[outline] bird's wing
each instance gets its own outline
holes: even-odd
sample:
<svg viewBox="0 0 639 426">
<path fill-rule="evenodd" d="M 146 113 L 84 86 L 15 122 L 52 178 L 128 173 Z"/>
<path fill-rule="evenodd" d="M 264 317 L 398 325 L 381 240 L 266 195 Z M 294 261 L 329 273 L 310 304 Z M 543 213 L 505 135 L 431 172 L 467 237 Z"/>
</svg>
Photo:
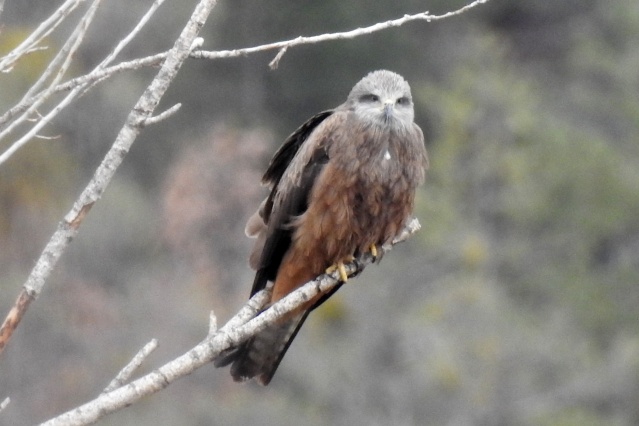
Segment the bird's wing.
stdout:
<svg viewBox="0 0 639 426">
<path fill-rule="evenodd" d="M 262 216 L 268 218 L 263 227 L 258 233 L 257 254 L 253 260 L 257 270 L 251 294 L 254 294 L 265 287 L 268 281 L 280 281 L 278 274 L 284 258 L 293 249 L 292 236 L 295 231 L 295 220 L 307 210 L 310 196 L 329 159 L 330 148 L 334 142 L 336 130 L 342 127 L 347 115 L 345 111 L 336 111 L 323 117 L 319 115 L 312 118 L 293 134 L 276 154 L 265 176 L 265 183 L 273 185 L 271 193 L 261 207 L 263 211 Z M 217 359 L 215 365 L 220 366 L 232 363 L 231 373 L 235 380 L 240 381 L 255 377 L 258 382 L 264 385 L 269 383 L 288 348 L 310 312 L 337 290 L 339 284 L 327 295 L 321 296 L 308 307 L 291 313 L 291 315 L 268 327 L 233 351 Z M 315 275 L 311 274 L 295 283 L 300 285 Z"/>
<path fill-rule="evenodd" d="M 282 260 L 291 243 L 292 230 L 291 221 L 306 211 L 309 195 L 317 177 L 328 160 L 328 148 L 330 141 L 325 136 L 330 129 L 343 121 L 345 112 L 326 111 L 311 118 L 288 138 L 275 155 L 262 181 L 272 186 L 271 193 L 261 206 L 261 213 L 256 213 L 262 220 L 262 226 L 256 226 L 257 219 L 253 216 L 247 225 L 257 238 L 250 260 L 251 265 L 257 271 L 251 292 L 251 296 L 265 287 L 267 282 L 274 280 Z"/>
<path fill-rule="evenodd" d="M 307 140 L 309 136 L 317 126 L 334 112 L 334 110 L 328 110 L 317 114 L 310 118 L 288 137 L 272 158 L 266 171 L 262 178 L 262 184 L 276 186 L 303 143 Z"/>
<path fill-rule="evenodd" d="M 257 238 L 253 249 L 249 258 L 249 264 L 254 270 L 258 270 L 262 251 L 266 241 L 267 229 L 271 212 L 273 207 L 273 201 L 278 191 L 278 186 L 281 179 L 291 162 L 296 155 L 302 145 L 317 126 L 333 113 L 335 110 L 328 110 L 317 114 L 309 119 L 287 138 L 272 158 L 266 171 L 262 178 L 262 184 L 270 188 L 271 192 L 262 202 L 255 213 L 249 218 L 245 227 L 245 233 L 248 237 Z"/>
<path fill-rule="evenodd" d="M 257 270 L 251 293 L 253 295 L 265 287 L 268 281 L 274 281 L 283 258 L 291 246 L 292 229 L 291 222 L 306 210 L 309 196 L 317 178 L 328 161 L 328 149 L 331 141 L 326 138 L 332 128 L 339 125 L 344 119 L 344 112 L 326 111 L 311 118 L 287 139 L 274 156 L 263 179 L 263 183 L 271 186 L 271 192 L 248 222 L 246 228 L 247 235 L 257 238 L 250 262 L 252 267 Z M 236 380 L 243 380 L 256 376 L 261 384 L 268 384 L 287 349 L 312 309 L 298 313 L 281 323 L 275 324 L 240 346 L 222 355 L 215 360 L 215 366 L 220 367 L 233 363 L 231 373 Z M 322 302 L 329 296 L 320 298 Z"/>
</svg>

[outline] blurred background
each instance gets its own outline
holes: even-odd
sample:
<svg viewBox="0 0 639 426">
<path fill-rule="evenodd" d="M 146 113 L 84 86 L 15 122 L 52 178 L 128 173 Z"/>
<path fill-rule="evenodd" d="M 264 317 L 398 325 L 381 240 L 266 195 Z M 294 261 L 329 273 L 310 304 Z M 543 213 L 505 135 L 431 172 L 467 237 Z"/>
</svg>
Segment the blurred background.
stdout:
<svg viewBox="0 0 639 426">
<path fill-rule="evenodd" d="M 102 425 L 468 425 L 639 425 L 639 3 L 625 0 L 491 1 L 462 16 L 431 23 L 419 22 L 356 39 L 298 47 L 289 51 L 273 71 L 266 66 L 276 52 L 213 61 L 188 60 L 159 109 L 182 103 L 180 113 L 143 131 L 101 201 L 97 204 L 0 359 L 0 400 L 9 395 L 12 403 L 0 416 L 1 426 L 37 423 L 94 398 L 145 343 L 157 337 L 161 346 L 147 361 L 140 375 L 182 353 L 205 337 L 211 308 L 222 323 L 241 307 L 253 278 L 247 263 L 250 242 L 243 234 L 244 223 L 266 192 L 258 182 L 271 154 L 288 134 L 314 113 L 339 105 L 355 82 L 372 69 L 387 68 L 402 74 L 412 86 L 418 123 L 424 131 L 431 160 L 428 181 L 420 191 L 416 214 L 424 227 L 419 234 L 387 255 L 380 266 L 371 266 L 310 317 L 268 388 L 233 383 L 227 370 L 205 367 L 160 393 L 98 422 Z M 122 74 L 100 85 L 64 112 L 44 133 L 58 139 L 33 141 L 0 168 L 0 316 L 4 319 L 46 242 L 111 145 L 129 111 L 157 70 L 148 69 Z M 350 29 L 426 10 L 438 15 L 466 4 L 457 0 L 337 1 L 221 0 L 201 33 L 206 50 L 246 47 L 295 37 Z M 134 25 L 152 1 L 105 0 L 70 72 L 75 76 L 89 71 Z M 192 1 L 167 1 L 122 59 L 142 57 L 170 48 L 196 3 Z M 0 52 L 7 53 L 61 2 L 6 1 L 0 21 Z M 27 56 L 12 73 L 0 75 L 0 110 L 5 111 L 17 101 L 70 33 L 70 25 L 49 38 L 50 50 Z"/>
</svg>

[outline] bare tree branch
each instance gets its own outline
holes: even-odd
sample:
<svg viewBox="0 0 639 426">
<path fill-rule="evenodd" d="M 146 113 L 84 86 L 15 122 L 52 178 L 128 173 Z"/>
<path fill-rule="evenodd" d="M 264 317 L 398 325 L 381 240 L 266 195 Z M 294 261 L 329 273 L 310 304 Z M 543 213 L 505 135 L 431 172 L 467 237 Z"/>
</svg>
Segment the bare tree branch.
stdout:
<svg viewBox="0 0 639 426">
<path fill-rule="evenodd" d="M 93 205 L 102 195 L 145 123 L 150 117 L 183 63 L 189 56 L 191 46 L 217 0 L 200 0 L 190 19 L 172 48 L 156 77 L 142 95 L 130 113 L 124 126 L 120 131 L 114 143 L 108 152 L 89 183 L 50 239 L 28 278 L 18 299 L 36 299 L 59 259 L 77 233 L 79 227 Z M 28 302 L 20 312 L 17 322 L 12 322 L 7 318 L 0 329 L 0 336 L 5 336 L 0 351 L 4 348 L 27 308 Z"/>
<path fill-rule="evenodd" d="M 47 124 L 63 109 L 79 96 L 86 92 L 96 82 L 87 82 L 74 87 L 70 94 L 66 97 L 45 116 L 39 119 L 35 126 L 22 137 L 12 144 L 10 148 L 0 155 L 0 165 L 4 162 L 22 146 L 34 138 L 39 130 Z M 94 70 L 99 71 L 112 62 L 121 51 L 139 32 L 149 20 L 164 0 L 155 0 L 151 7 L 134 28 Z M 30 117 L 41 104 L 54 93 L 57 82 L 68 66 L 65 61 L 65 66 L 61 67 L 57 77 L 48 89 L 38 94 L 37 98 L 23 114 L 9 125 L 0 135 L 0 140 L 7 136 L 13 129 Z M 87 17 L 82 21 L 76 30 L 77 34 L 72 35 L 69 40 L 75 39 L 76 50 L 87 29 L 100 0 L 94 0 L 93 5 L 87 13 Z M 19 104 L 24 104 L 25 99 L 30 99 L 36 91 L 36 87 L 47 78 L 47 72 L 53 67 L 50 65 L 40 79 L 27 93 Z M 73 54 L 74 50 L 68 54 Z"/>
<path fill-rule="evenodd" d="M 120 387 L 126 383 L 137 369 L 138 369 L 147 357 L 158 347 L 158 343 L 157 339 L 153 339 L 143 347 L 134 357 L 117 375 L 101 393 L 104 394 L 112 391 Z"/>
<path fill-rule="evenodd" d="M 280 59 L 289 48 L 309 44 L 313 44 L 333 40 L 338 40 L 351 39 L 365 35 L 395 27 L 401 26 L 411 21 L 422 20 L 429 22 L 445 19 L 454 16 L 462 14 L 478 5 L 488 2 L 488 0 L 476 0 L 471 3 L 459 9 L 440 15 L 431 15 L 427 12 L 420 13 L 412 15 L 405 15 L 401 18 L 380 23 L 365 27 L 343 32 L 331 33 L 307 37 L 298 37 L 294 39 L 267 44 L 259 46 L 232 50 L 214 51 L 196 51 L 191 55 L 193 58 L 214 59 L 245 56 L 253 53 L 276 49 L 280 50 L 274 59 L 269 65 L 272 68 L 276 68 Z"/>
<path fill-rule="evenodd" d="M 101 0 L 94 0 L 81 20 L 56 56 L 52 59 L 47 67 L 36 83 L 33 84 L 24 96 L 26 99 L 41 89 L 51 76 L 55 74 L 55 77 L 49 86 L 55 86 L 62 78 L 66 73 L 70 65 L 71 61 L 81 44 L 93 20 L 98 7 L 99 7 Z"/>
<path fill-rule="evenodd" d="M 154 0 L 153 4 L 128 35 L 122 39 L 110 54 L 98 65 L 94 71 L 102 69 L 113 61 L 117 56 L 137 35 L 143 28 L 160 6 L 163 4 L 164 0 Z"/>
<path fill-rule="evenodd" d="M 8 406 L 10 402 L 10 398 L 8 397 L 7 397 L 1 402 L 0 403 L 0 413 Z"/>
<path fill-rule="evenodd" d="M 148 374 L 130 383 L 112 391 L 101 395 L 95 399 L 44 423 L 40 426 L 77 426 L 89 424 L 108 414 L 130 405 L 143 397 L 154 393 L 166 387 L 176 380 L 192 373 L 199 368 L 209 363 L 225 350 L 235 347 L 275 322 L 280 318 L 319 294 L 328 292 L 339 283 L 339 273 L 336 271 L 331 274 L 325 274 L 305 284 L 264 311 L 259 313 L 266 300 L 267 291 L 258 292 L 221 330 L 207 336 L 204 340 L 184 354 L 167 363 Z M 404 241 L 420 229 L 419 220 L 413 219 L 395 240 L 380 249 L 381 254 L 391 250 L 393 245 Z M 369 253 L 365 253 L 354 261 L 345 265 L 348 276 L 356 275 L 376 259 Z"/>
<path fill-rule="evenodd" d="M 85 0 L 67 0 L 64 4 L 59 7 L 53 14 L 39 25 L 37 29 L 18 46 L 9 53 L 0 59 L 0 72 L 6 73 L 11 71 L 16 61 L 26 54 L 42 47 L 37 46 L 42 40 L 57 28 L 66 17 Z M 0 1 L 0 15 L 2 12 L 4 0 Z"/>
<path fill-rule="evenodd" d="M 176 113 L 181 107 L 181 103 L 178 103 L 165 111 L 161 113 L 156 116 L 150 117 L 146 119 L 140 123 L 142 126 L 146 126 L 150 125 L 155 124 L 168 118 Z"/>
<path fill-rule="evenodd" d="M 147 57 L 129 61 L 123 62 L 117 65 L 93 71 L 85 75 L 70 80 L 53 88 L 53 93 L 58 93 L 71 90 L 79 86 L 83 86 L 87 84 L 93 85 L 126 70 L 135 70 L 143 67 L 152 66 L 159 66 L 166 58 L 169 52 L 163 52 L 158 54 Z M 30 98 L 20 102 L 3 114 L 0 118 L 0 129 L 11 121 L 16 115 L 22 113 L 31 105 L 44 95 L 44 90 Z"/>
<path fill-rule="evenodd" d="M 217 332 L 218 330 L 217 322 L 217 318 L 213 310 L 210 312 L 209 321 L 209 335 L 211 335 Z"/>
<path fill-rule="evenodd" d="M 0 155 L 0 164 L 5 161 L 22 146 L 33 138 L 41 128 L 45 125 L 73 100 L 79 95 L 83 94 L 93 86 L 120 72 L 158 64 L 165 59 L 168 52 L 164 52 L 151 56 L 121 63 L 110 68 L 104 68 L 117 54 L 121 45 L 126 45 L 146 22 L 163 0 L 156 0 L 151 8 L 136 27 L 132 33 L 120 42 L 114 53 L 91 72 L 85 75 L 56 86 L 52 85 L 47 89 L 35 95 L 32 89 L 18 104 L 3 114 L 0 118 L 0 128 L 10 126 L 0 133 L 0 140 L 6 137 L 19 124 L 32 115 L 36 108 L 54 93 L 70 90 L 75 92 L 63 100 L 48 114 L 44 117 L 26 134 L 12 145 L 7 151 Z M 440 15 L 431 15 L 427 12 L 411 15 L 377 24 L 344 32 L 332 33 L 308 37 L 298 37 L 294 39 L 253 47 L 232 50 L 212 51 L 205 51 L 195 50 L 201 46 L 201 39 L 192 45 L 191 57 L 198 59 L 217 59 L 244 56 L 258 52 L 277 49 L 278 53 L 269 64 L 272 69 L 277 68 L 280 60 L 290 47 L 341 39 L 350 39 L 387 29 L 401 26 L 411 21 L 422 20 L 429 22 L 447 18 L 461 14 L 489 0 L 477 0 L 459 9 Z M 12 121 L 17 114 L 22 114 L 19 118 Z"/>
<path fill-rule="evenodd" d="M 44 85 L 49 78 L 55 73 L 55 76 L 51 82 L 48 89 L 44 90 L 42 96 L 35 102 L 19 117 L 10 124 L 5 130 L 0 133 L 0 141 L 12 132 L 23 123 L 28 120 L 36 114 L 38 109 L 53 93 L 53 89 L 63 77 L 66 72 L 90 25 L 101 0 L 94 0 L 91 6 L 72 34 L 62 48 L 50 63 L 38 80 L 27 92 L 22 99 L 29 98 Z M 41 128 L 48 124 L 51 118 L 58 113 L 54 114 L 51 113 L 46 116 L 39 118 L 36 123 L 30 131 L 11 145 L 5 152 L 0 155 L 0 165 L 22 146 L 34 137 Z"/>
<path fill-rule="evenodd" d="M 16 329 L 17 328 L 29 305 L 34 299 L 33 295 L 24 289 L 23 289 L 19 295 L 13 307 L 12 307 L 0 328 L 0 354 L 1 354 Z"/>
<path fill-rule="evenodd" d="M 15 120 L 0 133 L 0 141 L 7 136 L 23 123 L 35 115 L 39 115 L 37 112 L 38 108 L 50 97 L 54 88 L 62 78 L 71 64 L 71 60 L 82 42 L 101 0 L 94 0 L 82 19 L 57 55 L 51 61 L 38 80 L 31 87 L 24 96 L 23 99 L 29 98 L 44 85 L 47 80 L 55 73 L 55 76 L 51 82 L 49 88 L 44 91 L 37 101 L 32 103 L 22 115 Z M 25 135 L 16 141 L 4 152 L 0 156 L 0 165 L 22 146 L 33 138 L 38 132 L 43 127 L 51 120 L 52 113 L 38 119 L 32 129 Z"/>
</svg>

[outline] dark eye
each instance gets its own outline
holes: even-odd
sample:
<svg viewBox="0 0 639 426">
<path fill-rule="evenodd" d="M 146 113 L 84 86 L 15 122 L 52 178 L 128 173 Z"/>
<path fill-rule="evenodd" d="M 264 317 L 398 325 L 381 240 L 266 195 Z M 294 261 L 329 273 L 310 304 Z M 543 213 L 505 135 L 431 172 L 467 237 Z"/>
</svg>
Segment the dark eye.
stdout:
<svg viewBox="0 0 639 426">
<path fill-rule="evenodd" d="M 377 95 L 371 94 L 366 94 L 364 95 L 363 95 L 359 98 L 360 102 L 377 102 L 379 101 L 379 97 Z"/>
<path fill-rule="evenodd" d="M 398 98 L 396 102 L 397 102 L 398 105 L 409 105 L 410 103 L 410 98 L 405 96 Z"/>
</svg>

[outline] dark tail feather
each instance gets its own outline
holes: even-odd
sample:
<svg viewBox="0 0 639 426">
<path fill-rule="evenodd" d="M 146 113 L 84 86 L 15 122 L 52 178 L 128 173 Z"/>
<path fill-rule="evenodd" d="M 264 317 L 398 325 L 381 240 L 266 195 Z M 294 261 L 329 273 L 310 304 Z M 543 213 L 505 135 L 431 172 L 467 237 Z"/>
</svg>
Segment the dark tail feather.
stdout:
<svg viewBox="0 0 639 426">
<path fill-rule="evenodd" d="M 268 385 L 286 352 L 304 322 L 310 311 L 306 311 L 282 323 L 275 324 L 267 328 L 230 353 L 223 354 L 213 363 L 218 368 L 232 363 L 231 374 L 235 381 L 244 381 L 254 378 L 262 385 Z"/>
<path fill-rule="evenodd" d="M 309 314 L 337 291 L 343 283 L 339 283 L 332 290 L 325 294 L 309 309 L 283 322 L 272 325 L 236 348 L 232 348 L 221 354 L 214 361 L 215 367 L 223 367 L 231 364 L 231 374 L 235 381 L 241 382 L 254 378 L 262 385 L 268 385 L 277 369 L 286 352 Z"/>
</svg>

